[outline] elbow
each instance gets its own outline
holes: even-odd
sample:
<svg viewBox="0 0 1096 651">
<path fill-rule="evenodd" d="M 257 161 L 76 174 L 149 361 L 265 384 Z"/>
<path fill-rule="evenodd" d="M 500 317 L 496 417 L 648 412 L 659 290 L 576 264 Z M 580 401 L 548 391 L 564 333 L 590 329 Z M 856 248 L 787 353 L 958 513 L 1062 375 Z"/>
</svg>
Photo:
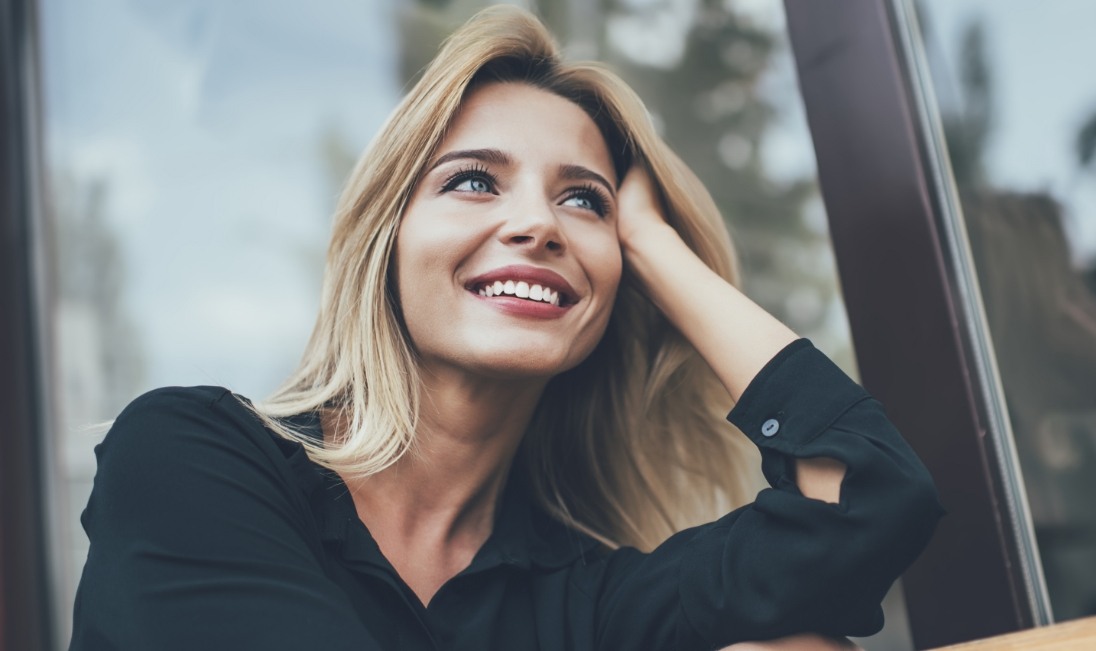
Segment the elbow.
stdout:
<svg viewBox="0 0 1096 651">
<path fill-rule="evenodd" d="M 896 514 L 899 518 L 901 530 L 900 534 L 916 543 L 916 550 L 910 563 L 927 544 L 935 530 L 938 521 L 945 513 L 938 491 L 931 476 L 922 465 L 903 485 L 899 491 L 901 502 Z"/>
</svg>

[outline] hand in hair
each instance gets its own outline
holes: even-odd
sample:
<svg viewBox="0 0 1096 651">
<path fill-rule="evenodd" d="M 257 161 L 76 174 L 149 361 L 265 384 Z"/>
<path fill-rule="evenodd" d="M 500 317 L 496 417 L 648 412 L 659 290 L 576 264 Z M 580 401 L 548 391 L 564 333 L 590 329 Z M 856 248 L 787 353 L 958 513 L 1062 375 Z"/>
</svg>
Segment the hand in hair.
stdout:
<svg viewBox="0 0 1096 651">
<path fill-rule="evenodd" d="M 646 294 L 705 359 L 736 401 L 760 369 L 782 349 L 797 338 L 796 334 L 705 265 L 666 221 L 658 194 L 645 165 L 638 161 L 626 176 L 619 191 L 617 229 L 626 265 Z"/>
<path fill-rule="evenodd" d="M 661 202 L 646 166 L 638 160 L 623 180 L 618 196 L 617 229 L 626 265 L 649 298 L 700 353 L 736 401 L 758 372 L 782 349 L 798 337 L 794 332 L 705 265 L 666 221 Z M 797 484 L 806 497 L 837 503 L 846 466 L 829 458 L 796 459 Z"/>
</svg>

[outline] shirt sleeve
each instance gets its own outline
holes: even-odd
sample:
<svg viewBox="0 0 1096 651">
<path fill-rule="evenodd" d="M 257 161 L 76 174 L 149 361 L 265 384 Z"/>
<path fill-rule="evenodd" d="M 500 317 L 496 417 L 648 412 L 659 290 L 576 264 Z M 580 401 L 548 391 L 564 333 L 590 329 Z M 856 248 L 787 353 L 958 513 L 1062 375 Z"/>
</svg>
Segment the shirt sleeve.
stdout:
<svg viewBox="0 0 1096 651">
<path fill-rule="evenodd" d="M 243 422 L 244 409 L 230 410 L 220 402 L 236 399 L 224 389 L 161 389 L 138 398 L 122 412 L 97 450 L 98 466 L 92 493 L 82 521 L 91 545 L 77 595 L 70 651 L 219 650 L 262 649 L 269 651 L 310 649 L 367 651 L 378 648 L 356 615 L 343 591 L 325 575 L 315 550 L 318 539 L 309 529 L 315 526 L 304 495 L 293 480 L 283 452 L 264 428 Z"/>
<path fill-rule="evenodd" d="M 710 524 L 680 532 L 648 554 L 625 548 L 611 554 L 602 569 L 596 598 L 598 649 L 714 649 L 745 640 L 762 640 L 804 632 L 860 637 L 877 632 L 883 625 L 881 602 L 887 589 L 925 547 L 942 512 L 931 476 L 885 416 L 882 406 L 804 338 L 789 345 L 768 363 L 748 387 L 728 418 L 761 449 L 763 471 L 771 487 L 761 491 L 753 502 Z M 838 504 L 803 497 L 794 481 L 795 458 L 836 458 L 847 466 Z"/>
</svg>

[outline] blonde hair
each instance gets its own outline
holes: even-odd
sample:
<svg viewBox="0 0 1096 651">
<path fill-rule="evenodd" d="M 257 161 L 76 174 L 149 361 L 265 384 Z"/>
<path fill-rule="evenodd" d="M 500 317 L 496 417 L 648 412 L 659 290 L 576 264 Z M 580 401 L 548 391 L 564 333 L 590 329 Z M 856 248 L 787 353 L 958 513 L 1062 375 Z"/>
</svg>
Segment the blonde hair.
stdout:
<svg viewBox="0 0 1096 651">
<path fill-rule="evenodd" d="M 512 7 L 493 7 L 480 12 L 452 34 L 358 162 L 338 203 L 318 318 L 300 365 L 279 391 L 254 409 L 276 433 L 302 443 L 314 462 L 347 476 L 367 476 L 388 467 L 413 448 L 419 404 L 417 370 L 412 346 L 402 321 L 389 270 L 403 209 L 418 179 L 471 88 L 494 80 L 528 83 L 570 99 L 586 110 L 602 130 L 621 178 L 631 164 L 646 164 L 663 198 L 668 220 L 706 264 L 733 283 L 737 273 L 730 240 L 716 205 L 698 179 L 659 138 L 640 99 L 620 78 L 597 63 L 564 63 L 550 34 L 532 14 Z M 693 348 L 624 277 L 607 331 L 589 359 L 548 383 L 517 457 L 539 502 L 552 516 L 612 547 L 627 545 L 650 548 L 678 529 L 704 521 L 747 499 L 756 481 L 756 454 L 747 440 L 723 419 L 731 399 Z M 283 417 L 325 409 L 338 414 L 338 430 L 347 434 L 327 447 L 285 424 Z"/>
</svg>

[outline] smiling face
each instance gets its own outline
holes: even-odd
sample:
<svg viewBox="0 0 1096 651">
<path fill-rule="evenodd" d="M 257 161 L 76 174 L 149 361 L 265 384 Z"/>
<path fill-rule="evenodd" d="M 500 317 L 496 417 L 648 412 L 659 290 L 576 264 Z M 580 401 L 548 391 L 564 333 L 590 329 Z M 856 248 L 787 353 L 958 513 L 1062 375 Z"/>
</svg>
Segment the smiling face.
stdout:
<svg viewBox="0 0 1096 651">
<path fill-rule="evenodd" d="M 614 167 L 603 138 L 595 123 L 579 106 L 559 96 L 523 83 L 491 83 L 470 93 L 418 184 L 406 208 L 397 239 L 396 259 L 399 299 L 411 339 L 426 369 L 454 369 L 490 378 L 548 378 L 579 364 L 596 346 L 608 323 L 621 273 L 621 254 L 616 232 Z"/>
</svg>

